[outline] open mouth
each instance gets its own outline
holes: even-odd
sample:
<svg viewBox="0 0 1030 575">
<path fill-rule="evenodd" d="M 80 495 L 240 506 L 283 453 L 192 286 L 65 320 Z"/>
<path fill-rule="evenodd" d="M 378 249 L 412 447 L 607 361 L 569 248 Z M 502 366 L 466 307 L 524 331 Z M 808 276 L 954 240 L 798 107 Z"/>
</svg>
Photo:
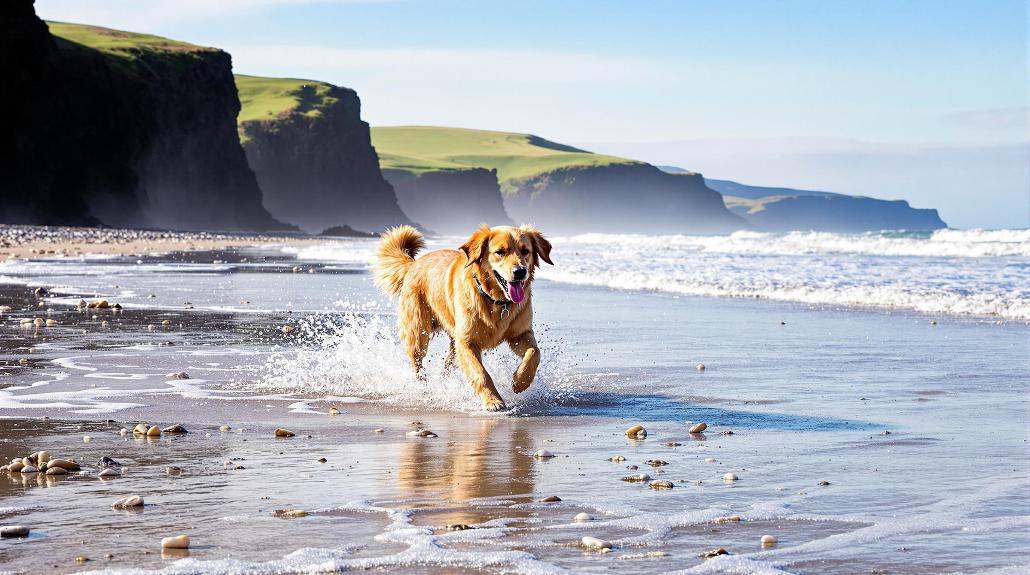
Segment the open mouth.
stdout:
<svg viewBox="0 0 1030 575">
<path fill-rule="evenodd" d="M 525 287 L 523 281 L 508 281 L 494 269 L 494 274 L 499 284 L 509 297 L 507 298 L 517 305 L 525 298 Z"/>
</svg>

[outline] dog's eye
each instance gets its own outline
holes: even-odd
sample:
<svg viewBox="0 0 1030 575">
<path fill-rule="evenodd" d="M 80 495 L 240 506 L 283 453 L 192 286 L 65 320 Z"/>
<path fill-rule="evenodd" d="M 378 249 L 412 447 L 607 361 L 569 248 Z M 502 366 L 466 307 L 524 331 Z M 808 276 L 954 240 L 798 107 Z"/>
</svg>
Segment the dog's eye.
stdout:
<svg viewBox="0 0 1030 575">
<path fill-rule="evenodd" d="M 521 251 L 522 255 L 524 256 L 529 255 L 530 252 L 528 248 L 523 248 Z"/>
<path fill-rule="evenodd" d="M 501 249 L 498 250 L 494 253 L 499 256 L 501 256 L 505 255 L 505 250 Z"/>
</svg>

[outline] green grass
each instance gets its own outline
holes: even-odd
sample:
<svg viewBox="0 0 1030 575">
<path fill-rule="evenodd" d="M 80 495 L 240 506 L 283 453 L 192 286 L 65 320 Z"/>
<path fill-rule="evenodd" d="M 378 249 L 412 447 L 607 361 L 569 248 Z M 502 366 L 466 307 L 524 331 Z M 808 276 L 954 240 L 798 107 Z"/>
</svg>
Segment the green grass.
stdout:
<svg viewBox="0 0 1030 575">
<path fill-rule="evenodd" d="M 239 125 L 251 121 L 271 120 L 293 113 L 297 113 L 309 116 L 316 116 L 321 113 L 321 109 L 334 103 L 337 99 L 329 95 L 332 86 L 322 82 L 302 79 L 284 78 L 272 78 L 242 75 L 234 75 L 242 107 L 238 120 Z"/>
<path fill-rule="evenodd" d="M 128 32 L 88 25 L 47 21 L 51 34 L 61 39 L 124 58 L 132 58 L 140 51 L 192 53 L 217 51 L 217 49 L 200 46 L 152 35 Z"/>
<path fill-rule="evenodd" d="M 727 208 L 742 206 L 747 208 L 747 214 L 754 214 L 765 210 L 767 206 L 793 196 L 777 195 L 766 196 L 756 199 L 745 198 L 737 196 L 725 195 L 722 197 Z"/>
<path fill-rule="evenodd" d="M 372 142 L 379 155 L 381 168 L 421 173 L 427 171 L 477 168 L 496 169 L 501 182 L 524 179 L 562 168 L 577 168 L 624 164 L 639 164 L 640 162 L 590 152 L 555 143 L 529 134 L 426 126 L 372 127 Z"/>
</svg>

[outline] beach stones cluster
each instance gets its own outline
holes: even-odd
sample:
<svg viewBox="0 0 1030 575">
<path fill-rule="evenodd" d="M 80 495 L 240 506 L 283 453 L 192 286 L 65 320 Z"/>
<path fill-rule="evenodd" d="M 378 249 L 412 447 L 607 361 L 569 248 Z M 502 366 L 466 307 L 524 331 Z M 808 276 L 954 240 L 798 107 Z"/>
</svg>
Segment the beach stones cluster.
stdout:
<svg viewBox="0 0 1030 575">
<path fill-rule="evenodd" d="M 52 458 L 48 451 L 38 451 L 27 456 L 13 459 L 7 464 L 0 467 L 0 472 L 28 474 L 35 474 L 40 473 L 49 476 L 66 475 L 70 473 L 80 471 L 81 465 L 73 459 Z"/>
</svg>

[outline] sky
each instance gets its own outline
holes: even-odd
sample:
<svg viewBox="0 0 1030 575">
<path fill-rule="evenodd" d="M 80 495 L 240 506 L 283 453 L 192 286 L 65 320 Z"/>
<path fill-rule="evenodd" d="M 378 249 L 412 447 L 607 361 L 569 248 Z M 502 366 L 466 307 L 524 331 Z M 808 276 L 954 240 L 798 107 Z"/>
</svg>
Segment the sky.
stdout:
<svg viewBox="0 0 1030 575">
<path fill-rule="evenodd" d="M 945 0 L 759 0 L 603 1 L 219 0 L 36 0 L 37 14 L 46 19 L 86 23 L 160 35 L 227 50 L 238 73 L 316 79 L 354 88 L 362 99 L 364 119 L 373 125 L 441 125 L 532 133 L 559 142 L 750 184 L 815 189 L 909 201 L 914 207 L 935 208 L 952 228 L 1030 227 L 1030 114 L 1027 31 L 1030 24 L 1026 0 L 957 1 Z"/>
</svg>

